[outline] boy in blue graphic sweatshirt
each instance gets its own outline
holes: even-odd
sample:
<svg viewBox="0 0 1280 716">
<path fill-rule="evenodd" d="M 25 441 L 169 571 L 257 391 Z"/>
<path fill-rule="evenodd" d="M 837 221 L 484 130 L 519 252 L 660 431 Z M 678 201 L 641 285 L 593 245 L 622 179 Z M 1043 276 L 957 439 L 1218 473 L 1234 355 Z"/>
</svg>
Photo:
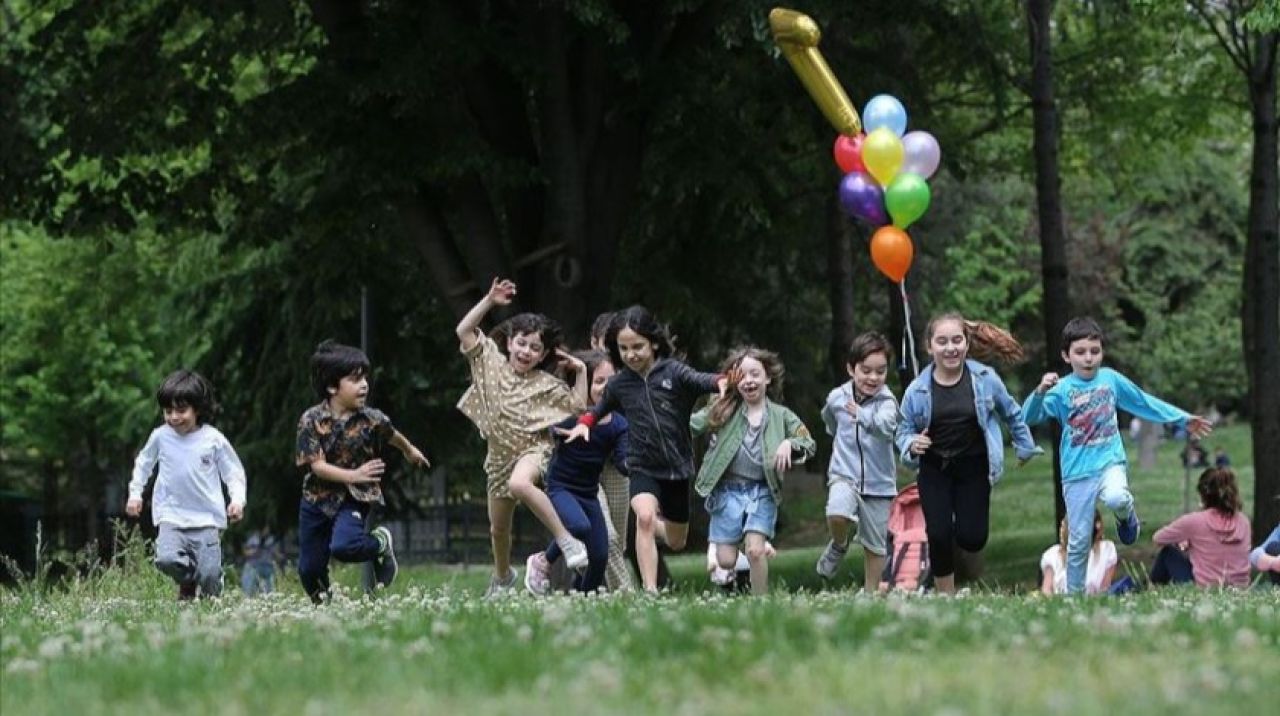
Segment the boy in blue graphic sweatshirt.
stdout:
<svg viewBox="0 0 1280 716">
<path fill-rule="evenodd" d="M 1148 394 L 1122 374 L 1102 366 L 1105 338 L 1100 325 L 1089 317 L 1071 319 L 1062 330 L 1062 357 L 1073 373 L 1060 379 L 1056 373 L 1046 373 L 1035 391 L 1026 400 L 1022 409 L 1024 421 L 1030 426 L 1055 418 L 1062 427 L 1060 454 L 1063 496 L 1067 512 L 1068 537 L 1067 558 L 1067 593 L 1083 594 L 1096 500 L 1100 500 L 1116 515 L 1118 539 L 1125 545 L 1134 544 L 1141 529 L 1127 481 L 1127 460 L 1117 421 L 1117 409 L 1123 409 L 1145 420 L 1185 427 L 1195 438 L 1209 435 L 1213 424 Z"/>
</svg>

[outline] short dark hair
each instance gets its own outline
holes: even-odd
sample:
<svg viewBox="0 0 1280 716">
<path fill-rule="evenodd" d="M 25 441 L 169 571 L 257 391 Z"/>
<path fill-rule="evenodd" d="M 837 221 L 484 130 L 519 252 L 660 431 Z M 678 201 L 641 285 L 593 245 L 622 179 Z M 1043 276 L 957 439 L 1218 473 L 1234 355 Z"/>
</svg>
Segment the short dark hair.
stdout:
<svg viewBox="0 0 1280 716">
<path fill-rule="evenodd" d="M 195 371 L 180 369 L 168 375 L 156 393 L 157 402 L 162 409 L 178 407 L 192 407 L 196 413 L 197 423 L 202 424 L 216 416 L 219 409 L 213 385 L 205 378 Z"/>
<path fill-rule="evenodd" d="M 542 314 L 525 312 L 515 315 L 497 325 L 490 333 L 490 337 L 495 343 L 503 354 L 507 354 L 507 339 L 517 335 L 538 335 L 543 344 L 545 355 L 535 368 L 549 372 L 554 370 L 558 360 L 555 350 L 563 345 L 564 341 L 563 329 L 558 322 Z"/>
<path fill-rule="evenodd" d="M 852 366 L 856 365 L 875 353 L 883 353 L 888 361 L 892 361 L 892 348 L 887 338 L 878 332 L 866 332 L 858 336 L 852 341 L 848 350 L 846 359 L 847 365 Z"/>
<path fill-rule="evenodd" d="M 365 353 L 357 348 L 338 343 L 332 340 L 325 340 L 318 345 L 311 358 L 311 382 L 313 388 L 321 399 L 329 398 L 329 389 L 337 389 L 342 379 L 349 376 L 367 376 L 370 370 L 370 363 Z"/>
<path fill-rule="evenodd" d="M 603 342 L 610 326 L 617 312 L 610 311 L 599 314 L 593 322 L 590 332 L 591 339 L 597 339 Z"/>
<path fill-rule="evenodd" d="M 1090 339 L 1097 339 L 1105 348 L 1106 340 L 1105 335 L 1100 325 L 1092 317 L 1077 317 L 1069 320 L 1062 330 L 1061 339 L 1061 352 L 1068 352 L 1072 343 L 1079 340 Z"/>
<path fill-rule="evenodd" d="M 615 368 L 621 370 L 624 365 L 618 345 L 617 336 L 622 329 L 628 328 L 655 345 L 655 359 L 670 357 L 675 354 L 675 348 L 667 326 L 659 323 L 653 313 L 643 306 L 634 305 L 616 313 L 605 336 L 605 344 Z"/>
</svg>

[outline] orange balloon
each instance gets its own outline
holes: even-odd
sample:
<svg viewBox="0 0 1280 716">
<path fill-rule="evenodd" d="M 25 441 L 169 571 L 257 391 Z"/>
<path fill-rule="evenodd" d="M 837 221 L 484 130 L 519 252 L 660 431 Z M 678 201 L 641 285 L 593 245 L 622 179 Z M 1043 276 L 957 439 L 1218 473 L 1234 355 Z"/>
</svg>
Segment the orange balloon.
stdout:
<svg viewBox="0 0 1280 716">
<path fill-rule="evenodd" d="M 914 254 L 913 243 L 906 232 L 894 226 L 884 226 L 877 230 L 871 240 L 870 250 L 873 263 L 885 275 L 896 283 L 901 283 L 911 266 Z"/>
</svg>

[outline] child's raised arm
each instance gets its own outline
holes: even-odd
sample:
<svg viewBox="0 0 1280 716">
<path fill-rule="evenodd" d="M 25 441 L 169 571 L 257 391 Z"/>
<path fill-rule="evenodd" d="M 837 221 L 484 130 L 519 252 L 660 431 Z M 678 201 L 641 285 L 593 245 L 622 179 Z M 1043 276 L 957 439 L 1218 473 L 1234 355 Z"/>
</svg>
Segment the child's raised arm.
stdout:
<svg viewBox="0 0 1280 716">
<path fill-rule="evenodd" d="M 511 303 L 517 291 L 516 285 L 510 280 L 494 278 L 488 293 L 462 318 L 456 328 L 456 333 L 459 339 L 461 347 L 464 352 L 471 350 L 477 342 L 477 333 L 480 323 L 491 309 L 495 306 L 505 306 Z"/>
</svg>

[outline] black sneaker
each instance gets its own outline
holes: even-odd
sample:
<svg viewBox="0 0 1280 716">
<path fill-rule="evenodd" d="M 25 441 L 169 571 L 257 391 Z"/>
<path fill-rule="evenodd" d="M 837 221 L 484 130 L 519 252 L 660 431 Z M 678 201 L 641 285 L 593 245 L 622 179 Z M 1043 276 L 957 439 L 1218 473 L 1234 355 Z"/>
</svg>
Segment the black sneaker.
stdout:
<svg viewBox="0 0 1280 716">
<path fill-rule="evenodd" d="M 398 564 L 394 552 L 393 539 L 390 530 L 383 525 L 374 529 L 371 534 L 381 543 L 381 549 L 378 556 L 374 561 L 374 570 L 376 581 L 383 588 L 389 587 L 393 582 L 398 572 Z"/>
</svg>

